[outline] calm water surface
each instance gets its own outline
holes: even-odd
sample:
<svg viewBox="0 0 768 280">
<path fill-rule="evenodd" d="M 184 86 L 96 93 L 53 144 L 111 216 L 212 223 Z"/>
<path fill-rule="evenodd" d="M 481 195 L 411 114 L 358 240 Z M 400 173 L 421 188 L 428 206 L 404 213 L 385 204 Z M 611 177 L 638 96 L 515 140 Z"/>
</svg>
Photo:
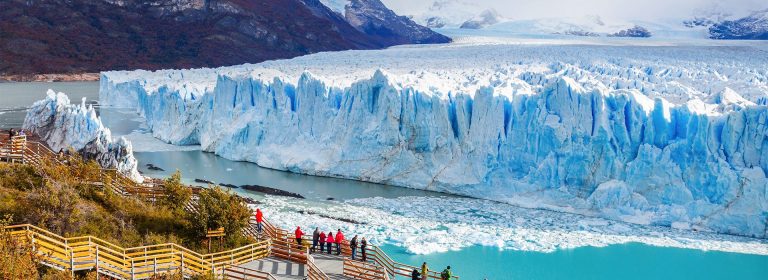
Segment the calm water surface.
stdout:
<svg viewBox="0 0 768 280">
<path fill-rule="evenodd" d="M 594 247 L 584 247 L 545 253 L 521 251 L 502 251 L 492 247 L 475 246 L 456 251 L 424 255 L 410 255 L 402 248 L 385 244 L 382 248 L 398 261 L 416 265 L 426 260 L 435 271 L 451 265 L 462 280 L 501 279 L 666 279 L 753 279 L 768 280 L 768 256 L 648 246 L 643 244 L 625 244 L 598 248 Z M 230 161 L 209 153 L 198 151 L 170 151 L 166 152 L 140 152 L 135 154 L 140 163 L 140 171 L 150 176 L 165 177 L 177 169 L 183 172 L 185 181 L 190 183 L 196 178 L 237 185 L 256 184 L 273 187 L 302 194 L 309 199 L 322 200 L 332 197 L 338 199 L 379 196 L 386 197 L 436 195 L 435 193 L 341 179 L 316 177 L 266 169 L 251 163 Z M 26 109 L 35 101 L 43 98 L 48 88 L 67 93 L 74 104 L 84 97 L 96 101 L 98 97 L 98 82 L 77 82 L 73 83 L 0 83 L 0 128 L 21 127 Z M 140 124 L 134 113 L 111 109 L 102 109 L 100 113 L 105 124 L 112 130 L 114 135 L 125 135 L 137 130 Z M 147 170 L 146 163 L 157 165 L 167 171 Z"/>
</svg>

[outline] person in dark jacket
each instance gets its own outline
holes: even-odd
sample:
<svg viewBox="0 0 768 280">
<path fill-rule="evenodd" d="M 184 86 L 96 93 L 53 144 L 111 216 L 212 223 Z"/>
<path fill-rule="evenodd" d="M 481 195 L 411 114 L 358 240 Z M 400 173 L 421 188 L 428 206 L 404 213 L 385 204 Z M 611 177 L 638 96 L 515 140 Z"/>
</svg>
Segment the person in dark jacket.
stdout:
<svg viewBox="0 0 768 280">
<path fill-rule="evenodd" d="M 412 276 L 412 280 L 421 280 L 421 275 L 418 271 L 417 269 L 413 269 L 411 276 Z"/>
<path fill-rule="evenodd" d="M 350 242 L 351 254 L 351 259 L 354 260 L 355 260 L 358 243 L 358 237 L 356 234 Z"/>
<path fill-rule="evenodd" d="M 367 247 L 367 241 L 365 237 L 363 237 L 361 241 L 361 245 L 360 247 L 362 256 L 362 260 L 363 262 L 367 261 L 367 255 L 366 251 Z"/>
<path fill-rule="evenodd" d="M 319 228 L 316 227 L 315 231 L 313 233 L 312 246 L 310 250 L 311 253 L 314 253 L 316 249 L 317 244 L 318 245 L 320 234 Z"/>
</svg>

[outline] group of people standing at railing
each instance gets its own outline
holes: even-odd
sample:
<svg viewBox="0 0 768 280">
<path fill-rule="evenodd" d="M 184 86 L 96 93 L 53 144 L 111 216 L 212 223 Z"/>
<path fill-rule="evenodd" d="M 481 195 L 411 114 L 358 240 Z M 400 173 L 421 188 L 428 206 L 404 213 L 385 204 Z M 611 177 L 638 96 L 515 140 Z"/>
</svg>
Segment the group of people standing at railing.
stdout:
<svg viewBox="0 0 768 280">
<path fill-rule="evenodd" d="M 316 228 L 312 235 L 312 245 L 310 248 L 310 253 L 316 253 L 318 248 L 321 253 L 325 251 L 329 254 L 333 254 L 334 244 L 335 246 L 335 255 L 340 255 L 342 252 L 342 245 L 344 238 L 342 231 L 338 228 L 335 237 L 332 231 L 326 233 Z M 368 242 L 364 236 L 359 242 L 356 234 L 349 243 L 351 251 L 351 259 L 355 260 L 358 247 L 362 255 L 361 261 L 367 262 L 367 252 Z M 421 267 L 421 271 L 414 269 L 412 272 L 412 280 L 428 280 L 429 269 L 425 261 Z M 305 233 L 302 231 L 300 226 L 297 226 L 294 232 L 295 239 L 299 247 L 303 249 L 304 243 L 304 237 Z M 263 228 L 263 212 L 257 208 L 255 215 L 258 233 L 261 233 Z M 447 266 L 440 274 L 441 279 L 448 280 L 452 278 L 451 266 Z"/>
<path fill-rule="evenodd" d="M 335 255 L 341 255 L 342 251 L 342 244 L 345 239 L 344 235 L 340 229 L 337 229 L 335 236 L 331 230 L 327 234 L 317 228 L 316 228 L 312 235 L 312 246 L 309 248 L 311 253 L 321 252 L 326 252 L 329 254 L 334 254 L 334 248 L 335 250 Z M 358 247 L 360 249 L 362 256 L 362 261 L 367 261 L 367 253 L 368 243 L 365 237 L 359 240 L 356 234 L 349 242 L 352 260 L 356 260 Z M 304 236 L 305 234 L 298 225 L 294 233 L 295 239 L 299 247 L 304 247 Z M 255 217 L 257 225 L 257 230 L 260 234 L 263 229 L 263 212 L 257 208 L 256 210 Z"/>
</svg>

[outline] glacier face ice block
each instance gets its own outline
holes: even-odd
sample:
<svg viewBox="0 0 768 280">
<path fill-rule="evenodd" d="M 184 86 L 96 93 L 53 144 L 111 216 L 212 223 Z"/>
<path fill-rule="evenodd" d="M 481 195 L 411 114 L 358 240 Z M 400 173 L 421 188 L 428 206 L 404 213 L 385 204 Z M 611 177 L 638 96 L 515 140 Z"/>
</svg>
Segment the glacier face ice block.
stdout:
<svg viewBox="0 0 768 280">
<path fill-rule="evenodd" d="M 115 72 L 102 73 L 100 96 L 108 105 L 135 107 L 146 120 L 155 137 L 176 145 L 200 144 L 203 149 L 229 159 L 253 162 L 265 167 L 312 175 L 331 176 L 485 198 L 521 206 L 556 210 L 627 221 L 765 238 L 768 215 L 768 123 L 766 58 L 752 56 L 760 47 L 697 47 L 460 45 L 437 47 L 406 47 L 370 52 L 343 52 L 312 55 L 288 60 L 213 69 Z"/>
<path fill-rule="evenodd" d="M 112 138 L 110 130 L 104 126 L 92 106 L 86 106 L 84 97 L 80 105 L 70 104 L 69 98 L 63 93 L 59 93 L 49 90 L 45 99 L 35 102 L 28 111 L 24 121 L 23 128 L 36 134 L 55 152 L 72 148 L 87 158 L 97 161 L 102 167 L 116 169 L 136 182 L 142 182 L 143 178 L 137 170 L 138 161 L 134 158 L 131 143 L 122 137 L 116 140 Z"/>
</svg>

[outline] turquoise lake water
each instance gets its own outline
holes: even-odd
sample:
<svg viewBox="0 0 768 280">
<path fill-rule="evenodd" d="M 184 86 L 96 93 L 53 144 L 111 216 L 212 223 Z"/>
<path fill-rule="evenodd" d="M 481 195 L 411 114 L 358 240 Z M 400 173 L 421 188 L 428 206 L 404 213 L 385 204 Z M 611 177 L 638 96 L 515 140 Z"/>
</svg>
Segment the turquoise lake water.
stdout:
<svg viewBox="0 0 768 280">
<path fill-rule="evenodd" d="M 441 270 L 449 264 L 462 280 L 501 279 L 695 279 L 755 279 L 768 280 L 768 256 L 660 247 L 632 243 L 605 247 L 583 247 L 546 253 L 523 251 L 502 251 L 494 247 L 473 246 L 457 251 L 424 255 L 410 255 L 402 248 L 384 244 L 383 249 L 397 261 L 417 265 L 426 260 L 434 270 Z M 209 153 L 198 151 L 172 151 L 168 152 L 145 152 L 135 154 L 141 165 L 140 170 L 148 175 L 162 177 L 177 169 L 182 170 L 185 181 L 190 182 L 196 178 L 211 180 L 219 183 L 242 184 L 259 184 L 300 193 L 313 200 L 323 200 L 331 197 L 338 199 L 379 196 L 386 197 L 443 195 L 435 193 L 340 179 L 316 177 L 266 169 L 251 163 L 230 161 Z M 23 122 L 25 111 L 34 101 L 43 98 L 46 90 L 50 88 L 70 94 L 70 98 L 75 104 L 84 96 L 95 101 L 98 97 L 98 83 L 0 83 L 0 128 L 19 127 Z M 101 112 L 105 123 L 117 135 L 127 134 L 135 129 L 136 122 L 128 120 L 124 112 L 112 112 L 107 109 Z M 146 168 L 145 163 L 154 163 L 167 171 L 151 171 Z"/>
<path fill-rule="evenodd" d="M 403 263 L 418 264 L 427 261 L 432 270 L 440 271 L 450 264 L 454 273 L 460 276 L 462 280 L 503 279 L 524 279 L 528 280 L 547 279 L 622 279 L 626 280 L 665 279 L 768 279 L 768 257 L 764 256 L 673 248 L 655 247 L 642 244 L 632 243 L 605 247 L 583 247 L 546 253 L 523 251 L 501 251 L 497 248 L 476 246 L 457 251 L 420 256 L 407 254 L 402 248 L 385 245 L 384 250 L 394 259 Z"/>
</svg>

